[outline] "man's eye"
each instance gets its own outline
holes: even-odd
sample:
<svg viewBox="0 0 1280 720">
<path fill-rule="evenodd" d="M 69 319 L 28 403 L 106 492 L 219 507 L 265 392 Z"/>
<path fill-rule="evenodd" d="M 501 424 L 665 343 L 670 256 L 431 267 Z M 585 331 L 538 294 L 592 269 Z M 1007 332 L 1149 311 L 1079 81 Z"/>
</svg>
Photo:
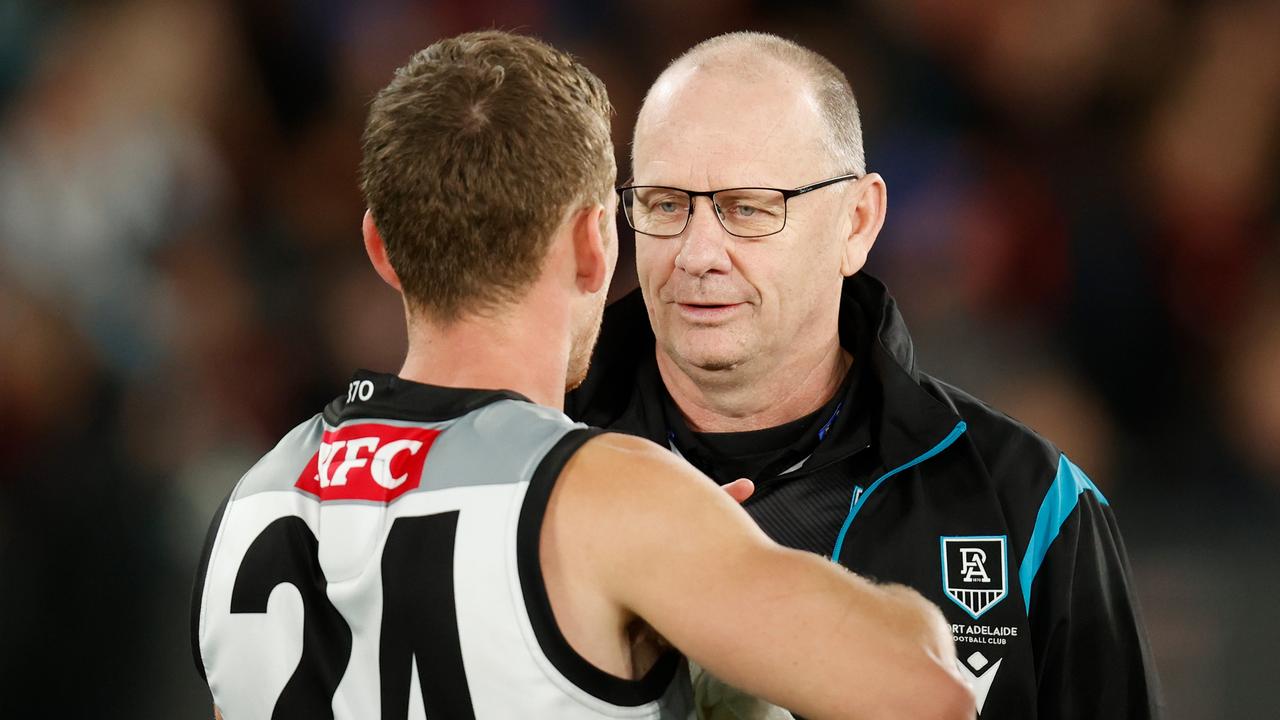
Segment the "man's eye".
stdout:
<svg viewBox="0 0 1280 720">
<path fill-rule="evenodd" d="M 665 214 L 675 214 L 683 211 L 685 206 L 684 203 L 676 199 L 667 199 L 663 200 L 658 200 L 650 204 L 651 210 Z"/>
<path fill-rule="evenodd" d="M 778 214 L 778 210 L 772 206 L 767 204 L 739 202 L 729 205 L 726 212 L 734 217 L 742 219 L 764 219 Z"/>
</svg>

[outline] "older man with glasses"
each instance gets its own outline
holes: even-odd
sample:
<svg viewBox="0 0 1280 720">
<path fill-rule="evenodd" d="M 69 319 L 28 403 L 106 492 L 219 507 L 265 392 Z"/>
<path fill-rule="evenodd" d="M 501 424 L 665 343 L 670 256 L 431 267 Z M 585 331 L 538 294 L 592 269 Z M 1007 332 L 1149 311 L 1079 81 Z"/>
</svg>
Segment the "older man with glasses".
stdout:
<svg viewBox="0 0 1280 720">
<path fill-rule="evenodd" d="M 567 399 L 566 411 L 577 419 L 661 441 L 722 484 L 746 476 L 758 486 L 745 508 L 770 536 L 786 545 L 825 555 L 861 574 L 912 586 L 944 608 L 957 643 L 959 669 L 975 692 L 982 718 L 1148 718 L 1158 715 L 1156 681 L 1120 535 L 1108 501 L 1088 477 L 1049 441 L 963 392 L 919 371 L 905 324 L 885 286 L 860 271 L 886 217 L 886 182 L 866 169 L 856 102 L 845 76 L 823 57 L 786 40 L 755 33 L 735 33 L 704 41 L 671 64 L 650 89 L 637 121 L 633 149 L 634 180 L 618 190 L 627 222 L 635 231 L 639 290 L 610 307 L 588 380 Z"/>
</svg>

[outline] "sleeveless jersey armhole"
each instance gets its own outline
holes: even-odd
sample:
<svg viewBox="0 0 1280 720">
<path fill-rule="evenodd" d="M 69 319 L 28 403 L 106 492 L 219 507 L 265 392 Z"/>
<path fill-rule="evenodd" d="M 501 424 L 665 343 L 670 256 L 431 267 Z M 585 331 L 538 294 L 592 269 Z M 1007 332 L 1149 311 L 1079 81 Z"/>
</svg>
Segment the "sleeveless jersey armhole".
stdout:
<svg viewBox="0 0 1280 720">
<path fill-rule="evenodd" d="M 637 706 L 660 700 L 673 680 L 680 665 L 680 654 L 674 650 L 667 651 L 641 680 L 631 680 L 618 677 L 597 667 L 574 650 L 562 633 L 553 614 L 541 569 L 540 544 L 542 522 L 553 488 L 567 462 L 583 444 L 605 431 L 597 428 L 581 428 L 569 431 L 548 452 L 532 475 L 518 521 L 516 550 L 519 580 L 530 622 L 539 645 L 547 658 L 562 675 L 582 690 L 599 699 L 618 706 Z"/>
</svg>

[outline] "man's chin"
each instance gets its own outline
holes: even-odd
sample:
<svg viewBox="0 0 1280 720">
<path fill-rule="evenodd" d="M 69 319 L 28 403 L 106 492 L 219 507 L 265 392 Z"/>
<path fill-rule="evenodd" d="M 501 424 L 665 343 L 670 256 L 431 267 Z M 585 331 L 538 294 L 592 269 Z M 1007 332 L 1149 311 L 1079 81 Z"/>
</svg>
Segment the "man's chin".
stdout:
<svg viewBox="0 0 1280 720">
<path fill-rule="evenodd" d="M 576 389 L 584 382 L 588 375 L 598 334 L 593 334 L 582 342 L 576 343 L 571 352 L 569 363 L 566 370 L 565 393 L 571 392 Z"/>
<path fill-rule="evenodd" d="M 721 372 L 735 369 L 751 356 L 750 346 L 755 345 L 749 334 L 731 331 L 726 328 L 690 328 L 682 332 L 675 333 L 670 344 L 662 343 L 672 357 L 681 365 L 707 372 Z"/>
<path fill-rule="evenodd" d="M 584 382 L 587 376 L 587 368 L 583 368 L 580 372 L 577 372 L 566 377 L 565 392 L 566 394 L 575 390 Z"/>
<path fill-rule="evenodd" d="M 720 372 L 733 370 L 739 366 L 745 359 L 740 351 L 728 351 L 724 349 L 702 348 L 692 348 L 685 352 L 681 353 L 680 357 L 684 365 L 693 367 L 705 372 Z"/>
</svg>

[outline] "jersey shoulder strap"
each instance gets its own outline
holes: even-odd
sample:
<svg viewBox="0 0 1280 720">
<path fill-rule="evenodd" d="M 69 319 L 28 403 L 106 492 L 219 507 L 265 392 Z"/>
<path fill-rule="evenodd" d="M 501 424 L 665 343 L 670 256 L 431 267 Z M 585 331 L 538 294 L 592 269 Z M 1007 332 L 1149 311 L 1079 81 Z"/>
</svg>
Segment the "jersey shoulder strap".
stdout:
<svg viewBox="0 0 1280 720">
<path fill-rule="evenodd" d="M 684 666 L 681 655 L 674 650 L 667 651 L 641 679 L 635 680 L 620 678 L 597 667 L 573 649 L 556 622 L 542 572 L 540 558 L 541 531 L 546 509 L 556 483 L 570 459 L 584 444 L 605 431 L 598 428 L 580 427 L 565 434 L 545 455 L 532 475 L 520 512 L 516 547 L 519 581 L 530 623 L 543 653 L 556 670 L 578 688 L 594 698 L 616 706 L 633 707 L 661 701 L 670 693 L 677 674 Z M 616 507 L 605 511 L 625 511 Z"/>
</svg>

